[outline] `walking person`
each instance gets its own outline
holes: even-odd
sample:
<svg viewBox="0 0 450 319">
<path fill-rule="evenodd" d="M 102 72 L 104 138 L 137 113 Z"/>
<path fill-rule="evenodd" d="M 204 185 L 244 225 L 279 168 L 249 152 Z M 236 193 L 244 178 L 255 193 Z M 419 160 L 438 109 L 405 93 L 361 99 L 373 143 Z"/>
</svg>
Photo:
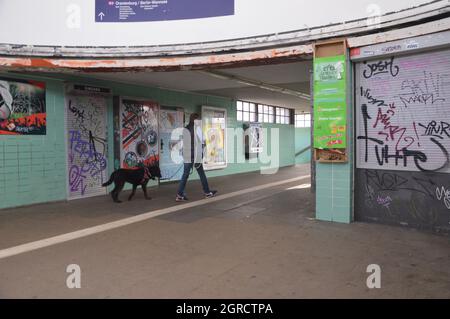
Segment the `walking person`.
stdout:
<svg viewBox="0 0 450 319">
<path fill-rule="evenodd" d="M 189 176 L 195 167 L 199 175 L 205 197 L 208 198 L 214 197 L 218 192 L 214 190 L 210 190 L 203 166 L 203 151 L 204 141 L 200 126 L 195 124 L 201 119 L 198 113 L 191 114 L 189 123 L 185 128 L 183 136 L 183 146 L 184 168 L 183 176 L 180 181 L 176 199 L 177 202 L 187 201 L 188 199 L 185 193 L 185 189 Z"/>
</svg>

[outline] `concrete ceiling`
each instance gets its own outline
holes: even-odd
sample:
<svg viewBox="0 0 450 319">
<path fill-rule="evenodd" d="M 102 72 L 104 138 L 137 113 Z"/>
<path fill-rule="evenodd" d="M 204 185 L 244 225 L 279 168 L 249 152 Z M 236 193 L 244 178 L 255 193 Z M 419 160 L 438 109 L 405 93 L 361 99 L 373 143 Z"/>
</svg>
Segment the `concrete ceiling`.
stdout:
<svg viewBox="0 0 450 319">
<path fill-rule="evenodd" d="M 237 88 L 227 88 L 212 90 L 194 91 L 197 93 L 205 94 L 228 97 L 235 99 L 254 102 L 263 104 L 286 107 L 302 111 L 308 110 L 310 106 L 309 101 L 302 99 L 300 99 L 294 96 L 273 92 L 255 87 L 241 87 Z M 278 86 L 295 90 L 300 91 L 305 93 L 309 93 L 309 82 L 299 82 L 295 83 L 283 83 L 285 84 L 274 83 Z"/>
<path fill-rule="evenodd" d="M 292 108 L 301 111 L 309 110 L 310 105 L 309 101 L 290 95 L 271 91 L 239 82 L 234 79 L 224 79 L 200 72 L 194 71 L 179 71 L 177 72 L 150 72 L 106 73 L 90 73 L 89 77 L 117 82 L 130 83 L 138 85 L 164 88 L 208 95 L 213 95 L 245 100 L 259 103 Z M 271 65 L 257 66 L 236 68 L 220 69 L 220 72 L 239 77 L 297 91 L 308 94 L 310 93 L 310 86 L 309 82 L 312 65 L 312 61 L 303 61 L 299 62 Z"/>
<path fill-rule="evenodd" d="M 227 73 L 248 78 L 256 79 L 260 81 L 272 84 L 281 83 L 309 82 L 310 71 L 312 68 L 312 61 L 304 61 L 300 62 L 269 65 L 236 68 L 225 69 L 221 70 Z"/>
</svg>

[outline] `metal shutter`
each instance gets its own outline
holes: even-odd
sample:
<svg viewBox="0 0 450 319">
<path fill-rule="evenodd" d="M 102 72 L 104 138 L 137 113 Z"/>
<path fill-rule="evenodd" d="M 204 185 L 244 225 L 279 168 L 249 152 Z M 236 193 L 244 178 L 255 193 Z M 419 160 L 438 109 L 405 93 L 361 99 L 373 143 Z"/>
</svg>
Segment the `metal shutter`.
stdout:
<svg viewBox="0 0 450 319">
<path fill-rule="evenodd" d="M 66 94 L 65 102 L 66 106 L 67 162 L 68 186 L 68 199 L 76 199 L 106 194 L 106 188 L 102 187 L 103 183 L 108 180 L 107 171 L 107 105 L 105 97 L 97 96 Z"/>
<path fill-rule="evenodd" d="M 450 147 L 450 50 L 446 49 L 405 56 L 383 58 L 356 63 L 355 72 L 356 134 L 357 140 L 356 144 L 357 168 L 405 171 L 437 171 L 449 173 L 448 154 Z"/>
</svg>

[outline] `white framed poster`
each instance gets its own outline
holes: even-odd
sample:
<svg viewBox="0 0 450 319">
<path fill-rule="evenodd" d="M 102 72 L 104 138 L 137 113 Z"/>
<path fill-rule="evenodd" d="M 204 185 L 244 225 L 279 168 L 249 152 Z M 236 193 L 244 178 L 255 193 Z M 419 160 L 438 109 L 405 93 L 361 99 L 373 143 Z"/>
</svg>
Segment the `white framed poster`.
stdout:
<svg viewBox="0 0 450 319">
<path fill-rule="evenodd" d="M 246 159 L 257 158 L 264 150 L 263 145 L 263 127 L 262 123 L 255 122 L 253 123 L 246 123 L 243 125 L 244 133 L 244 145 L 245 155 Z"/>
<path fill-rule="evenodd" d="M 263 152 L 263 127 L 261 123 L 250 123 L 249 126 L 249 132 L 248 130 L 249 138 L 249 151 L 250 153 L 259 154 Z"/>
<path fill-rule="evenodd" d="M 203 159 L 203 165 L 205 170 L 210 170 L 223 169 L 227 167 L 227 137 L 226 135 L 227 113 L 226 109 L 207 106 L 202 106 L 202 131 L 205 145 Z"/>
<path fill-rule="evenodd" d="M 160 107 L 160 114 L 159 128 L 160 138 L 160 157 L 161 181 L 179 181 L 183 174 L 184 163 L 183 162 L 183 141 L 182 136 L 174 140 L 172 134 L 175 129 L 183 128 L 183 123 L 184 111 L 179 109 L 164 107 Z"/>
</svg>

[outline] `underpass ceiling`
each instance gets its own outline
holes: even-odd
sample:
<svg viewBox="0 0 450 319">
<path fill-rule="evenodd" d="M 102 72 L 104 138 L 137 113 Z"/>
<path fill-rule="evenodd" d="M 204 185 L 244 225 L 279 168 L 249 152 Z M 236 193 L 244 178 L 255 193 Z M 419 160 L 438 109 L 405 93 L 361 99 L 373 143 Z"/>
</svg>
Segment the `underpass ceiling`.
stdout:
<svg viewBox="0 0 450 319">
<path fill-rule="evenodd" d="M 122 73 L 91 73 L 87 76 L 97 79 L 147 86 L 165 88 L 174 90 L 185 91 L 202 94 L 222 96 L 236 99 L 240 99 L 265 104 L 294 108 L 301 111 L 309 109 L 309 101 L 290 95 L 271 91 L 258 87 L 247 85 L 232 79 L 223 79 L 195 71 L 178 71 L 176 72 L 132 72 Z M 310 87 L 309 82 L 312 65 L 312 61 L 299 61 L 301 62 L 246 67 L 221 69 L 220 72 L 228 74 L 232 77 L 240 77 L 308 94 L 310 93 Z"/>
</svg>

